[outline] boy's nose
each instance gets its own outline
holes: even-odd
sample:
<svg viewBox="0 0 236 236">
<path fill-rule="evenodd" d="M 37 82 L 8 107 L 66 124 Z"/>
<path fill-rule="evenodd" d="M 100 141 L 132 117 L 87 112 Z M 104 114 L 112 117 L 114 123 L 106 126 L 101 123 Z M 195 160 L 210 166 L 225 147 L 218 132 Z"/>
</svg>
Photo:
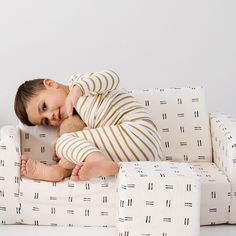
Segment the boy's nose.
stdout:
<svg viewBox="0 0 236 236">
<path fill-rule="evenodd" d="M 50 119 L 50 121 L 54 119 L 54 115 L 53 112 L 48 112 L 47 117 L 49 121 Z"/>
</svg>

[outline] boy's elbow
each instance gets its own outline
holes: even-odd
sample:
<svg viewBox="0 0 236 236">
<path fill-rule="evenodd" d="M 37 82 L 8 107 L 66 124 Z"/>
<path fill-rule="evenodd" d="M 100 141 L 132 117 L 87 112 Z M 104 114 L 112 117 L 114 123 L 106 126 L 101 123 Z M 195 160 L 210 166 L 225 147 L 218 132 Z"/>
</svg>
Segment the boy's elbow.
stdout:
<svg viewBox="0 0 236 236">
<path fill-rule="evenodd" d="M 64 140 L 68 138 L 75 137 L 76 137 L 76 134 L 74 132 L 68 133 L 70 132 L 66 133 L 63 133 L 57 140 L 56 144 L 60 143 L 59 142 Z"/>
<path fill-rule="evenodd" d="M 120 79 L 117 73 L 112 70 L 108 70 L 112 77 L 113 77 L 114 81 L 114 87 L 116 90 L 119 85 L 120 81 Z"/>
</svg>

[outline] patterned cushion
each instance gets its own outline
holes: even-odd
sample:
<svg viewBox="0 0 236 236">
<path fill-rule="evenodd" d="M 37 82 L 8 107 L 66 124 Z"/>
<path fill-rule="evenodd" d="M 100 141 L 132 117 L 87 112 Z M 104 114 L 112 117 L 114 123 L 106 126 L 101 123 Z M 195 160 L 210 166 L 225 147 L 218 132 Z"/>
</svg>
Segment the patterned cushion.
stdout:
<svg viewBox="0 0 236 236">
<path fill-rule="evenodd" d="M 226 174 L 231 184 L 231 197 L 230 214 L 229 223 L 234 224 L 236 223 L 236 119 L 233 118 L 224 114 L 219 113 L 217 114 L 212 114 L 211 117 L 212 142 L 213 144 L 213 153 L 214 161 L 218 167 Z"/>
<path fill-rule="evenodd" d="M 196 173 L 191 169 L 191 165 L 187 163 L 175 163 L 160 161 L 156 162 L 123 162 L 118 176 L 118 222 L 117 226 L 119 235 L 139 236 L 146 235 L 152 236 L 159 235 L 166 235 L 170 236 L 183 235 L 187 235 L 198 236 L 200 229 L 200 183 Z"/>
<path fill-rule="evenodd" d="M 159 132 L 162 138 L 162 144 L 164 160 L 169 160 L 181 162 L 212 162 L 212 151 L 209 124 L 209 116 L 206 108 L 205 95 L 205 90 L 201 87 L 192 88 L 188 87 L 181 88 L 162 88 L 143 90 L 134 90 L 130 91 L 141 103 L 149 109 L 159 129 Z"/>
<path fill-rule="evenodd" d="M 33 126 L 31 127 L 24 125 L 20 122 L 19 121 L 19 126 L 21 133 L 21 151 L 26 154 L 33 159 L 38 160 L 43 163 L 48 164 L 55 164 L 55 163 L 52 159 L 53 154 L 53 150 L 51 146 L 51 142 L 57 139 L 57 133 L 55 128 L 53 127 L 41 126 Z"/>
<path fill-rule="evenodd" d="M 114 226 L 116 218 L 116 204 L 115 177 L 101 177 L 88 181 L 72 182 L 68 178 L 61 182 L 57 183 L 54 182 L 38 181 L 22 178 L 20 185 L 20 197 L 21 207 L 20 222 L 25 224 L 46 225 L 82 226 Z"/>
<path fill-rule="evenodd" d="M 19 159 L 20 140 L 19 129 L 12 126 L 5 126 L 1 129 L 0 136 L 1 140 L 0 141 L 0 224 L 13 224 L 18 221 L 18 217 L 20 213 L 19 193 L 20 173 L 20 157 Z"/>
<path fill-rule="evenodd" d="M 226 175 L 213 163 L 191 163 L 193 169 L 197 173 L 200 178 L 201 186 L 201 207 L 200 224 L 203 225 L 221 224 L 229 222 L 229 208 L 231 199 L 230 196 L 231 187 Z"/>
<path fill-rule="evenodd" d="M 22 213 L 20 217 L 20 223 L 24 224 L 35 225 L 60 226 L 69 226 L 92 227 L 115 227 L 116 217 L 116 212 L 114 208 L 108 207 L 98 207 L 100 206 L 86 207 L 82 206 L 60 205 L 54 206 L 56 205 L 33 204 L 24 202 L 20 205 L 22 205 Z"/>
</svg>

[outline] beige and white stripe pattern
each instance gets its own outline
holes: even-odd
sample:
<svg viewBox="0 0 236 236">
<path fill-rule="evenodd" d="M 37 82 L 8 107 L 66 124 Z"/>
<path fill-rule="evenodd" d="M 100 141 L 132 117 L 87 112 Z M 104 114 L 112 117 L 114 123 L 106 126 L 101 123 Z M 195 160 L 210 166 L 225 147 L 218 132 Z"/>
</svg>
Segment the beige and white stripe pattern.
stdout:
<svg viewBox="0 0 236 236">
<path fill-rule="evenodd" d="M 136 101 L 134 97 L 129 94 L 125 89 L 118 89 L 119 82 L 119 78 L 116 73 L 110 70 L 103 70 L 105 71 L 94 73 L 77 75 L 73 75 L 68 83 L 71 90 L 74 85 L 81 87 L 83 94 L 78 101 L 76 108 L 77 112 L 90 129 L 66 134 L 62 135 L 58 140 L 56 146 L 56 152 L 59 157 L 63 157 L 74 163 L 82 162 L 89 154 L 95 151 L 103 152 L 107 157 L 116 162 L 123 161 L 151 161 L 156 160 L 161 157 L 160 137 L 156 128 L 149 114 L 149 111 Z"/>
</svg>

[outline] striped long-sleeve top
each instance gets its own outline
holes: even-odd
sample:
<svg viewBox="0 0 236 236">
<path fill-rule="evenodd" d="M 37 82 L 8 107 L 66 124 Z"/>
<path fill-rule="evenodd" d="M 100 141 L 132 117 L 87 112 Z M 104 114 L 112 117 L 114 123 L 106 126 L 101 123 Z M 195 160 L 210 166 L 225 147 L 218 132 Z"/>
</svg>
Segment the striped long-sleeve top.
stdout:
<svg viewBox="0 0 236 236">
<path fill-rule="evenodd" d="M 150 119 L 149 111 L 139 103 L 124 89 L 119 89 L 119 84 L 120 80 L 117 74 L 110 70 L 105 70 L 100 72 L 83 74 L 77 74 L 72 76 L 69 82 L 69 86 L 70 90 L 76 85 L 80 87 L 82 91 L 82 95 L 79 99 L 76 106 L 76 110 L 88 127 L 95 128 L 107 125 L 114 125 L 118 124 L 122 121 L 123 123 L 125 117 L 130 120 L 140 119 L 145 118 Z"/>
</svg>

